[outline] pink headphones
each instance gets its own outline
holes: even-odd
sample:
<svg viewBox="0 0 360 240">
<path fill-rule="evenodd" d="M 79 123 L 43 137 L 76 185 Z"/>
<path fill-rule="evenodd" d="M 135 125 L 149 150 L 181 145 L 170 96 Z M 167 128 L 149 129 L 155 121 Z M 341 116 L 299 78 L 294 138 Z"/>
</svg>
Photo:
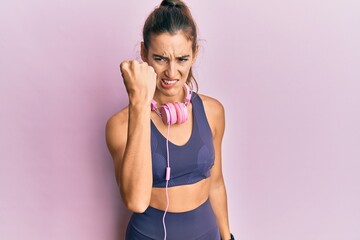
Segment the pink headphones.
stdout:
<svg viewBox="0 0 360 240">
<path fill-rule="evenodd" d="M 187 84 L 184 84 L 184 89 L 186 96 L 185 102 L 184 103 L 180 102 L 171 103 L 167 103 L 163 105 L 159 108 L 157 106 L 157 102 L 153 99 L 151 103 L 151 110 L 156 112 L 162 119 L 163 123 L 167 125 L 180 124 L 184 123 L 188 118 L 188 114 L 187 107 L 190 101 L 192 91 L 190 89 Z"/>
</svg>

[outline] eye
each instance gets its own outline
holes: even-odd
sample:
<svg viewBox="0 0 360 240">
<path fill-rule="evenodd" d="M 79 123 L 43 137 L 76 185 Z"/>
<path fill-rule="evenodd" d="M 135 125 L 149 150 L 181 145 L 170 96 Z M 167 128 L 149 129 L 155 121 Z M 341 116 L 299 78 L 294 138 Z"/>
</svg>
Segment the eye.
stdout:
<svg viewBox="0 0 360 240">
<path fill-rule="evenodd" d="M 167 60 L 163 57 L 156 56 L 155 58 L 154 56 L 154 59 L 155 61 L 164 62 Z"/>
<path fill-rule="evenodd" d="M 178 61 L 181 62 L 185 62 L 189 60 L 188 58 L 178 58 Z"/>
</svg>

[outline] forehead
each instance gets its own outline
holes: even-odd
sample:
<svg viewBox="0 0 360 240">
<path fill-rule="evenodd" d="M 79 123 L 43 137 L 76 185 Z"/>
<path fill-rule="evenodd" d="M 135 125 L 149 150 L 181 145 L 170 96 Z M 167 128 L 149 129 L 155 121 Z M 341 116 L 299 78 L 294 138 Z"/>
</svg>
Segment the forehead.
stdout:
<svg viewBox="0 0 360 240">
<path fill-rule="evenodd" d="M 164 33 L 160 34 L 151 36 L 151 38 L 149 48 L 149 52 L 152 53 L 164 55 L 191 55 L 192 51 L 192 41 L 187 38 L 182 32 L 178 32 L 175 34 Z"/>
</svg>

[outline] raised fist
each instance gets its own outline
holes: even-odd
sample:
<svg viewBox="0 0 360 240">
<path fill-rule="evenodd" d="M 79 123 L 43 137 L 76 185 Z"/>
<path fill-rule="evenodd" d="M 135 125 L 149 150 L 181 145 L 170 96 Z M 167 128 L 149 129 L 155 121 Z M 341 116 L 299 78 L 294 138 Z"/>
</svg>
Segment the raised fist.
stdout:
<svg viewBox="0 0 360 240">
<path fill-rule="evenodd" d="M 130 102 L 132 101 L 148 103 L 150 104 L 155 92 L 157 75 L 154 69 L 145 62 L 141 63 L 135 60 L 128 61 L 123 61 L 120 65 L 120 69 L 126 89 L 128 93 Z"/>
</svg>

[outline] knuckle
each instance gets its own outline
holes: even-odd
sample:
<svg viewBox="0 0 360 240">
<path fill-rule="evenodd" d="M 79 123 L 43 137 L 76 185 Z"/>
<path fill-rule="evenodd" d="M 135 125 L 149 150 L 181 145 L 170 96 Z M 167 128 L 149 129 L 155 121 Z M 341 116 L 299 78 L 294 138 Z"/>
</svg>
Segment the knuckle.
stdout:
<svg viewBox="0 0 360 240">
<path fill-rule="evenodd" d="M 127 68 L 129 64 L 128 61 L 123 61 L 122 63 L 121 61 L 120 68 L 123 69 Z"/>
<path fill-rule="evenodd" d="M 132 60 L 130 61 L 131 65 L 137 65 L 139 63 L 135 60 Z"/>
<path fill-rule="evenodd" d="M 149 66 L 149 71 L 154 72 L 155 72 L 155 69 L 151 66 Z"/>
<path fill-rule="evenodd" d="M 145 62 L 143 62 L 138 65 L 142 66 L 140 67 L 146 69 L 148 66 L 149 65 Z"/>
</svg>

